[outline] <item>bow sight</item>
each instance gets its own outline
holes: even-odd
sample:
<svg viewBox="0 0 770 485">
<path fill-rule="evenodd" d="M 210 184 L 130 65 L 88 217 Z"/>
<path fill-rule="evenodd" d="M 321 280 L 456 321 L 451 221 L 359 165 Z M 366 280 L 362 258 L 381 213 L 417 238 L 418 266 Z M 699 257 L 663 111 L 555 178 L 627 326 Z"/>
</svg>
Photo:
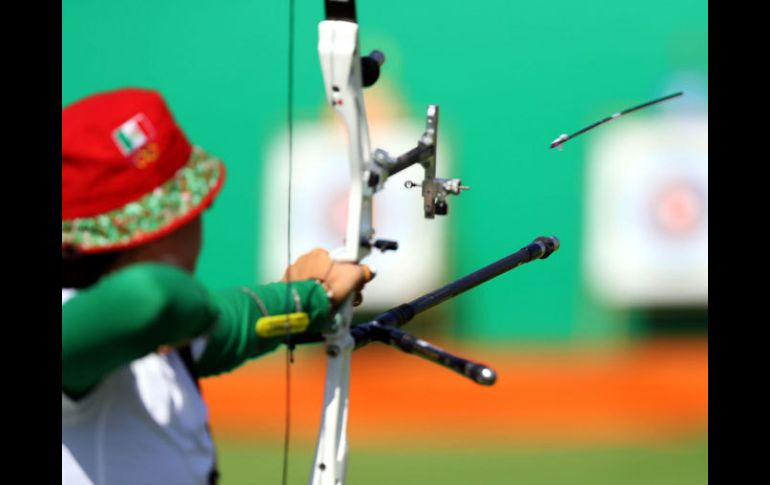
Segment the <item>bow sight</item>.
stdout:
<svg viewBox="0 0 770 485">
<path fill-rule="evenodd" d="M 425 218 L 431 219 L 438 215 L 445 215 L 449 212 L 446 198 L 450 195 L 458 195 L 463 191 L 471 188 L 462 184 L 460 179 L 452 179 L 436 178 L 436 163 L 439 111 L 438 105 L 429 105 L 427 109 L 425 131 L 418 141 L 416 147 L 395 158 L 382 148 L 375 149 L 372 159 L 364 173 L 364 182 L 375 192 L 381 190 L 388 177 L 419 163 L 425 171 L 425 177 L 421 184 L 410 181 L 404 183 L 406 188 L 422 187 Z M 361 58 L 362 87 L 372 86 L 379 79 L 380 68 L 385 62 L 385 56 L 380 50 L 373 50 L 369 55 Z M 382 250 L 396 248 L 388 247 Z M 337 102 L 332 100 L 333 105 Z"/>
<path fill-rule="evenodd" d="M 446 200 L 449 195 L 459 195 L 464 189 L 469 191 L 470 187 L 463 185 L 460 179 L 452 179 L 436 178 L 436 161 L 439 109 L 438 105 L 429 105 L 427 110 L 425 131 L 418 141 L 416 147 L 397 157 L 392 157 L 387 151 L 378 148 L 374 151 L 372 158 L 363 174 L 365 184 L 375 192 L 381 190 L 388 177 L 419 163 L 423 167 L 425 174 L 424 179 L 421 184 L 407 180 L 404 185 L 407 189 L 415 187 L 422 187 L 424 214 L 426 219 L 432 219 L 437 215 L 448 215 L 448 205 Z M 384 61 L 384 55 L 379 51 L 373 51 L 368 57 L 362 58 L 363 78 L 367 77 L 367 64 L 370 73 L 375 63 L 371 61 L 366 63 L 363 59 L 371 59 L 376 55 L 378 60 L 376 75 L 368 74 L 376 80 L 379 75 L 379 67 Z M 385 240 L 364 240 L 361 244 L 379 249 L 382 251 L 398 249 L 398 242 Z"/>
<path fill-rule="evenodd" d="M 436 159 L 439 115 L 439 107 L 435 105 L 429 105 L 427 110 L 425 131 L 419 140 L 417 146 L 398 157 L 394 158 L 383 149 L 375 149 L 373 156 L 373 162 L 367 176 L 367 183 L 371 186 L 380 187 L 388 177 L 418 163 L 424 168 L 425 176 L 422 185 L 408 180 L 404 184 L 406 188 L 421 187 L 424 201 L 424 210 L 425 218 L 431 219 L 438 215 L 446 215 L 448 211 L 448 205 L 446 199 L 448 195 L 458 195 L 463 191 L 471 188 L 462 184 L 460 179 L 450 179 L 436 178 Z"/>
</svg>

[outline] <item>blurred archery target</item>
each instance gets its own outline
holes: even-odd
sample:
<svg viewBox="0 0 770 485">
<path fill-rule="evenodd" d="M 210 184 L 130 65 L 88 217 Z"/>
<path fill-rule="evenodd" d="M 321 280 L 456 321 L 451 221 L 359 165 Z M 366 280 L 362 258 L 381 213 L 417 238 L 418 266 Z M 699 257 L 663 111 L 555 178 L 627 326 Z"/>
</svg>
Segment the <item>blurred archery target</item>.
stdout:
<svg viewBox="0 0 770 485">
<path fill-rule="evenodd" d="M 708 122 L 706 116 L 671 116 L 626 122 L 598 135 L 589 150 L 586 178 L 584 269 L 589 285 L 600 298 L 613 305 L 630 307 L 707 305 L 708 293 Z"/>
<path fill-rule="evenodd" d="M 705 201 L 697 180 L 676 180 L 663 186 L 658 192 L 653 195 L 653 201 L 652 216 L 657 227 L 663 234 L 672 237 L 689 237 L 692 232 L 697 230 L 699 224 L 705 220 Z"/>
</svg>

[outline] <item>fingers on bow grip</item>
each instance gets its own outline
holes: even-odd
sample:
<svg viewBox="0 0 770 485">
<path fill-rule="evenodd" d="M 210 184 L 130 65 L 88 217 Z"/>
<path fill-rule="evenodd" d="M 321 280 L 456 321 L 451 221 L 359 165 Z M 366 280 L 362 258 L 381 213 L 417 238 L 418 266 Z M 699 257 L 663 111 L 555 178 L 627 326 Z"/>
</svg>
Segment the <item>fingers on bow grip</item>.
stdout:
<svg viewBox="0 0 770 485">
<path fill-rule="evenodd" d="M 369 265 L 362 264 L 360 266 L 363 273 L 364 279 L 363 284 L 367 283 L 373 279 L 376 275 L 376 271 L 375 269 L 368 266 Z"/>
</svg>

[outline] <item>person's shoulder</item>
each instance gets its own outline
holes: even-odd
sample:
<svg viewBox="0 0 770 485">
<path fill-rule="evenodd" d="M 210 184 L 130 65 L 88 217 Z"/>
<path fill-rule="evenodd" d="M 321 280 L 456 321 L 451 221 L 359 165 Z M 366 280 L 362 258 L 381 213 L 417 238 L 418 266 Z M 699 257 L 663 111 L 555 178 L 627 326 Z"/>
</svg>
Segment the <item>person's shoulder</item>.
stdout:
<svg viewBox="0 0 770 485">
<path fill-rule="evenodd" d="M 122 301 L 141 300 L 147 303 L 157 300 L 158 305 L 162 303 L 168 293 L 178 288 L 196 284 L 193 276 L 181 269 L 172 265 L 154 262 L 141 262 L 121 268 L 103 277 L 90 287 L 80 290 L 69 298 L 67 302 L 89 298 L 118 298 Z"/>
<path fill-rule="evenodd" d="M 182 280 L 192 280 L 193 276 L 184 270 L 173 265 L 153 262 L 143 262 L 130 265 L 111 273 L 100 280 L 96 285 L 106 285 L 123 284 L 135 287 L 162 285 L 170 281 L 176 283 Z"/>
</svg>

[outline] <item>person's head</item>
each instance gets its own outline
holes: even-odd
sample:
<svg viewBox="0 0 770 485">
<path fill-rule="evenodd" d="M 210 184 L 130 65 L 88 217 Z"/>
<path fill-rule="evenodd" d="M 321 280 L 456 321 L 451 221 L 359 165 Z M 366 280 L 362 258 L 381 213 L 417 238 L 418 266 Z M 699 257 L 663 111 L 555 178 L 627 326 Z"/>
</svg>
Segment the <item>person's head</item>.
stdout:
<svg viewBox="0 0 770 485">
<path fill-rule="evenodd" d="M 176 123 L 162 98 L 157 92 L 140 89 L 121 89 L 88 97 L 64 108 L 62 114 L 62 286 L 80 288 L 88 286 L 110 271 L 135 263 L 151 261 L 172 264 L 193 273 L 201 244 L 201 212 L 209 206 L 221 188 L 225 172 L 222 163 L 196 146 L 192 146 Z"/>
</svg>

